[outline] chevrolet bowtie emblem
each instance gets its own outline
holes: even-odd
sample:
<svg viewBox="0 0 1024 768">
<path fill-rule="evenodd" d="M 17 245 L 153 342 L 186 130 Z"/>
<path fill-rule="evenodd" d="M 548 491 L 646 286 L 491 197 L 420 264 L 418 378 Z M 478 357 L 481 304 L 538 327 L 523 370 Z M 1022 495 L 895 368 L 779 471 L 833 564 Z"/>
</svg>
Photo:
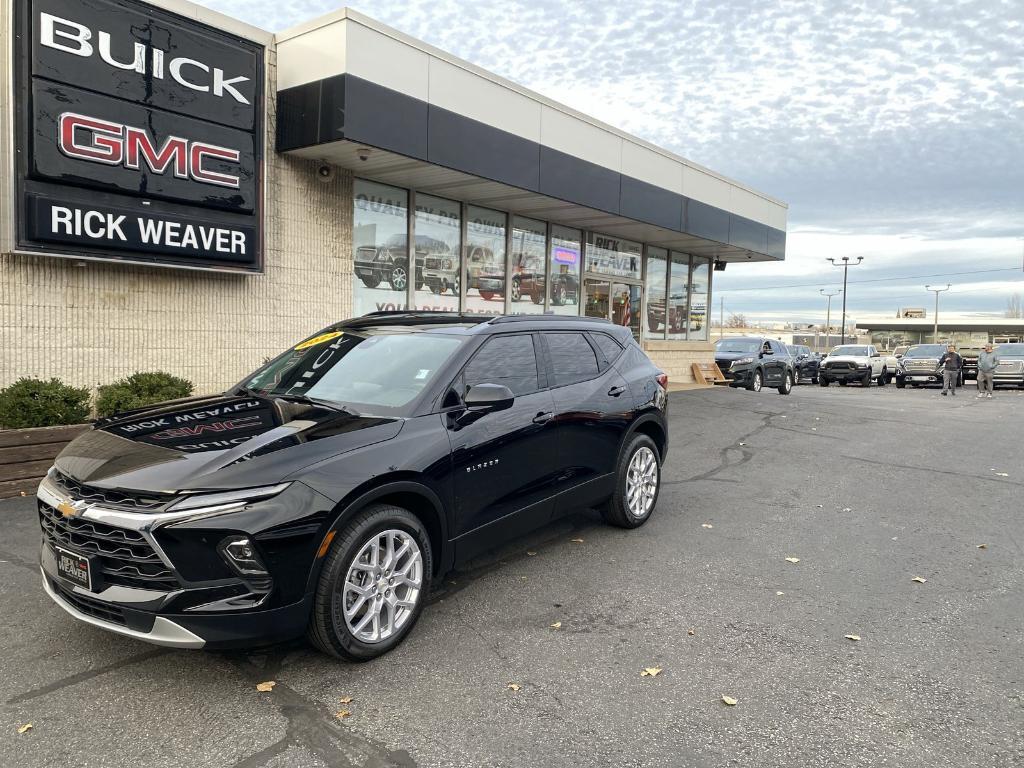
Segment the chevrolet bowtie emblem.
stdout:
<svg viewBox="0 0 1024 768">
<path fill-rule="evenodd" d="M 76 502 L 69 499 L 62 499 L 57 506 L 57 510 L 65 517 L 75 517 L 81 514 L 85 506 L 83 502 Z"/>
</svg>

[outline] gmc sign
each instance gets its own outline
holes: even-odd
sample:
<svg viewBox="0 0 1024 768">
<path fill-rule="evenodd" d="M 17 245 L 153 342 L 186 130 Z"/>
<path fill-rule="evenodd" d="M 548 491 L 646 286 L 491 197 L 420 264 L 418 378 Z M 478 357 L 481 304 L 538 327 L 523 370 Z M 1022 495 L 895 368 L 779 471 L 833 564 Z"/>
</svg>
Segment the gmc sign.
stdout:
<svg viewBox="0 0 1024 768">
<path fill-rule="evenodd" d="M 151 262 L 196 268 L 261 269 L 261 185 L 264 138 L 263 111 L 264 47 L 136 0 L 25 0 L 16 4 L 16 121 L 19 249 L 60 255 Z"/>
</svg>

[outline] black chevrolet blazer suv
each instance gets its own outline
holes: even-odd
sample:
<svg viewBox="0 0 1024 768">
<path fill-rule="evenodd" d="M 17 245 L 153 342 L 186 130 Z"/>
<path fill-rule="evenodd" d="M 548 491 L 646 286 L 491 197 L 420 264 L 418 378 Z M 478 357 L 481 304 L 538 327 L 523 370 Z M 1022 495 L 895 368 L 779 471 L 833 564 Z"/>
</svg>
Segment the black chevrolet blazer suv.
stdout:
<svg viewBox="0 0 1024 768">
<path fill-rule="evenodd" d="M 667 444 L 667 379 L 643 353 L 627 329 L 599 320 L 550 316 L 483 317 L 409 312 L 377 313 L 331 325 L 278 356 L 223 395 L 173 401 L 105 418 L 63 450 L 38 490 L 43 587 L 53 600 L 75 618 L 110 631 L 162 645 L 185 648 L 221 648 L 270 643 L 306 635 L 324 652 L 353 661 L 374 658 L 402 642 L 422 611 L 431 582 L 463 560 L 575 509 L 598 506 L 609 523 L 629 529 L 644 524 L 656 505 Z"/>
</svg>

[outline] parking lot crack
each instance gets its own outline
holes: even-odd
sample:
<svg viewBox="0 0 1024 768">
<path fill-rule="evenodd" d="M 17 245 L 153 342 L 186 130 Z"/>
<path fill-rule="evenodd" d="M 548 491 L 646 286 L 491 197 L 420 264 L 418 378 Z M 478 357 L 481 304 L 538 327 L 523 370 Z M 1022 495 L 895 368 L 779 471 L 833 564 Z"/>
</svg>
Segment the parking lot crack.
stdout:
<svg viewBox="0 0 1024 768">
<path fill-rule="evenodd" d="M 156 648 L 127 658 L 114 663 L 65 677 L 47 685 L 17 695 L 7 700 L 5 704 L 14 704 L 37 698 L 48 694 L 124 668 L 131 665 L 149 661 L 172 652 L 167 648 Z"/>
</svg>

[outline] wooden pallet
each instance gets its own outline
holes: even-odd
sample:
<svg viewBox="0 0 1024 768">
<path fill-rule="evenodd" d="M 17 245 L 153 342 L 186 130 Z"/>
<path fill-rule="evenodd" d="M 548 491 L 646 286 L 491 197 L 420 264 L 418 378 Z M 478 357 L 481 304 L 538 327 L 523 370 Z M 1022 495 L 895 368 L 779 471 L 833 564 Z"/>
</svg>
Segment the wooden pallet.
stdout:
<svg viewBox="0 0 1024 768">
<path fill-rule="evenodd" d="M 692 364 L 692 370 L 694 378 L 699 384 L 730 384 L 732 380 L 725 377 L 723 373 L 716 363 L 696 362 Z"/>
</svg>

